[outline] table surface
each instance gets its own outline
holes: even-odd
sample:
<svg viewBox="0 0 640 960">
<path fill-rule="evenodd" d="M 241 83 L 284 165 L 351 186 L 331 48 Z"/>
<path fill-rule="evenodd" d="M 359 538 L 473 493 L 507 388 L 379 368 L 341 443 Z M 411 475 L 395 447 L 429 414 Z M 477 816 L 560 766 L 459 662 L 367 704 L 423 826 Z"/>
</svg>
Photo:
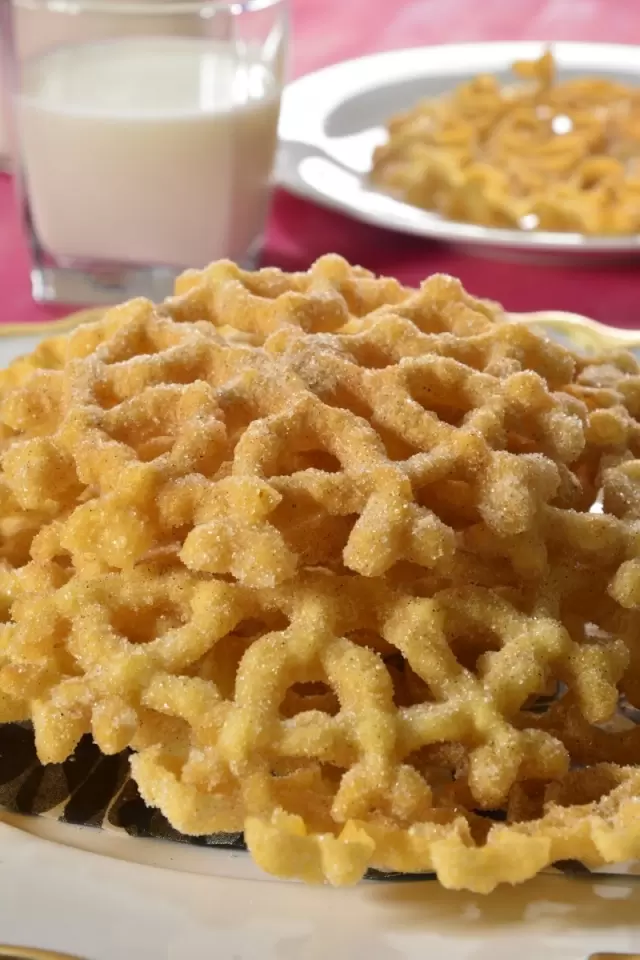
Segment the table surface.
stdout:
<svg viewBox="0 0 640 960">
<path fill-rule="evenodd" d="M 631 262 L 625 265 L 575 267 L 538 265 L 483 260 L 422 239 L 406 238 L 355 222 L 279 191 L 274 198 L 263 261 L 287 269 L 304 269 L 319 255 L 332 250 L 377 272 L 394 275 L 406 283 L 416 283 L 432 272 L 446 272 L 458 276 L 472 293 L 502 301 L 510 311 L 557 309 L 584 313 L 609 324 L 640 328 L 640 264 Z M 297 76 L 336 61 L 378 51 L 422 44 L 495 40 L 572 40 L 640 43 L 640 2 L 633 0 L 406 0 L 292 0 L 293 16 L 292 75 Z M 65 311 L 38 306 L 31 301 L 28 277 L 28 257 L 18 218 L 10 178 L 3 175 L 0 180 L 0 323 L 26 323 L 47 321 Z"/>
</svg>

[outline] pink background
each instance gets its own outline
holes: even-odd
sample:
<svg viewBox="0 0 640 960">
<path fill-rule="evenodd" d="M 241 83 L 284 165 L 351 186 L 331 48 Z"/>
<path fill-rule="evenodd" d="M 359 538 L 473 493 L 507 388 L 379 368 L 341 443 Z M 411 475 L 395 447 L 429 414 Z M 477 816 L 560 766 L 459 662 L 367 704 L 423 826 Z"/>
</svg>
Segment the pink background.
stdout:
<svg viewBox="0 0 640 960">
<path fill-rule="evenodd" d="M 350 220 L 279 192 L 275 197 L 264 260 L 287 269 L 300 269 L 324 252 L 335 251 L 376 271 L 389 273 L 413 284 L 429 273 L 443 271 L 459 276 L 473 293 L 501 300 L 510 310 L 561 309 L 584 313 L 608 323 L 640 328 L 640 264 L 576 268 L 528 265 L 476 259 L 426 241 L 401 237 Z M 640 43 L 640 3 L 635 0 L 293 0 L 293 48 L 292 71 L 296 76 L 336 61 L 371 52 L 421 44 L 505 39 L 578 40 Z M 17 217 L 9 177 L 0 177 L 0 322 L 35 322 L 59 315 L 65 311 L 42 308 L 31 302 L 28 277 L 28 258 Z"/>
</svg>

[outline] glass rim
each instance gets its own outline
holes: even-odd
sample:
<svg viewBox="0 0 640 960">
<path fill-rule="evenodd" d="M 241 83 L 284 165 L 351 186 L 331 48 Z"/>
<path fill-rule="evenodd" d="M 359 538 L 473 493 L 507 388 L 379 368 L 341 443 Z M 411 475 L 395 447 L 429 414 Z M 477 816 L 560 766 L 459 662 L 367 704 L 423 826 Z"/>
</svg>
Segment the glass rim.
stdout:
<svg viewBox="0 0 640 960">
<path fill-rule="evenodd" d="M 74 15 L 85 13 L 98 13 L 114 15 L 137 15 L 142 16 L 199 14 L 206 17 L 225 11 L 234 16 L 280 6 L 285 6 L 288 0 L 8 0 L 13 7 L 22 9 L 45 10 L 54 13 Z"/>
</svg>

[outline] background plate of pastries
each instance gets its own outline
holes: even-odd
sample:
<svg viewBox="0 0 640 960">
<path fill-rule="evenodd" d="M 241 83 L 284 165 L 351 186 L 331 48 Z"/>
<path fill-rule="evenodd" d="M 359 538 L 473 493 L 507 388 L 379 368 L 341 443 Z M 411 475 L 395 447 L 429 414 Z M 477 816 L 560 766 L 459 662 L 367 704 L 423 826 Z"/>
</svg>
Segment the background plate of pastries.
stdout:
<svg viewBox="0 0 640 960">
<path fill-rule="evenodd" d="M 287 190 L 372 224 L 457 245 L 476 253 L 559 259 L 622 258 L 640 255 L 640 64 L 635 47 L 615 44 L 505 42 L 459 44 L 391 51 L 336 64 L 293 82 L 285 93 L 280 127 L 281 145 L 276 179 Z"/>
</svg>

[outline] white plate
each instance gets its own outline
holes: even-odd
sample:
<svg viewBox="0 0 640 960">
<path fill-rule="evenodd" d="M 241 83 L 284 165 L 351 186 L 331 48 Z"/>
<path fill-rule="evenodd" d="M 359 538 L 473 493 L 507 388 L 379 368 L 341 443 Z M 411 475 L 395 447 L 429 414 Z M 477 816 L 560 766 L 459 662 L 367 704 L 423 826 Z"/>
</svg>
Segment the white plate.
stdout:
<svg viewBox="0 0 640 960">
<path fill-rule="evenodd" d="M 357 888 L 340 890 L 268 881 L 245 853 L 128 837 L 124 832 L 79 828 L 44 817 L 19 817 L 0 811 L 0 944 L 34 947 L 87 960 L 382 960 L 425 960 L 584 960 L 597 953 L 640 952 L 640 878 L 601 875 L 577 880 L 547 874 L 517 888 L 501 888 L 489 897 L 446 891 L 433 882 L 362 883 Z M 530 316 L 528 320 L 574 342 L 578 331 L 584 342 L 601 343 L 603 337 L 629 337 L 569 315 Z M 34 347 L 41 334 L 0 337 L 0 366 Z M 37 960 L 60 960 L 57 956 L 42 953 Z"/>
<path fill-rule="evenodd" d="M 505 42 L 437 46 L 394 51 L 342 62 L 296 80 L 285 90 L 280 127 L 281 143 L 276 172 L 276 182 L 291 192 L 371 224 L 411 234 L 447 241 L 479 253 L 517 251 L 522 255 L 608 258 L 640 255 L 640 235 L 621 237 L 588 237 L 572 233 L 528 232 L 484 227 L 445 220 L 438 215 L 411 206 L 368 187 L 366 179 L 374 147 L 384 140 L 384 123 L 391 115 L 415 103 L 420 97 L 437 95 L 480 73 L 494 73 L 506 79 L 513 60 L 538 58 L 545 46 L 538 42 Z M 552 45 L 561 76 L 600 74 L 640 86 L 640 49 L 634 46 L 582 43 L 556 43 Z"/>
<path fill-rule="evenodd" d="M 0 822 L 0 942 L 55 950 L 89 960 L 365 960 L 541 960 L 584 960 L 594 952 L 640 950 L 640 931 L 637 921 L 640 885 L 626 880 L 571 881 L 560 877 L 541 877 L 521 887 L 504 889 L 489 897 L 446 891 L 432 883 L 368 884 L 342 890 L 227 878 L 213 863 L 201 873 L 175 868 L 172 844 L 165 843 L 164 866 L 147 866 L 105 853 L 100 855 L 46 840 Z M 80 828 L 67 827 L 69 837 Z"/>
</svg>

